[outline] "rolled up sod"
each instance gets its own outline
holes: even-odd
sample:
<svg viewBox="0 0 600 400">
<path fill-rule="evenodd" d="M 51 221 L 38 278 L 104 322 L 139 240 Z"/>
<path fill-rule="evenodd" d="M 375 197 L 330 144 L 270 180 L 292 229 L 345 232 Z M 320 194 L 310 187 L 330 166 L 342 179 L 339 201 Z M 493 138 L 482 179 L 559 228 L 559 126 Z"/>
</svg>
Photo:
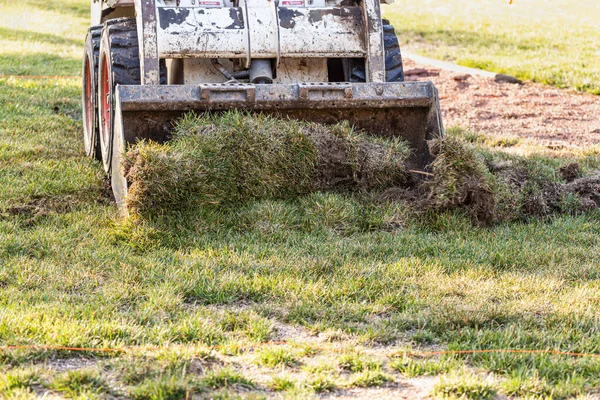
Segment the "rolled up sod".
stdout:
<svg viewBox="0 0 600 400">
<path fill-rule="evenodd" d="M 370 137 L 355 131 L 349 124 L 323 125 L 237 111 L 216 114 L 186 115 L 176 126 L 171 140 L 165 144 L 143 141 L 127 151 L 123 168 L 129 183 L 127 205 L 130 211 L 146 214 L 160 213 L 198 206 L 229 205 L 256 199 L 286 199 L 318 191 L 338 190 L 349 191 L 373 190 L 402 185 L 408 180 L 405 163 L 410 151 L 408 145 L 400 139 L 383 139 Z"/>
</svg>

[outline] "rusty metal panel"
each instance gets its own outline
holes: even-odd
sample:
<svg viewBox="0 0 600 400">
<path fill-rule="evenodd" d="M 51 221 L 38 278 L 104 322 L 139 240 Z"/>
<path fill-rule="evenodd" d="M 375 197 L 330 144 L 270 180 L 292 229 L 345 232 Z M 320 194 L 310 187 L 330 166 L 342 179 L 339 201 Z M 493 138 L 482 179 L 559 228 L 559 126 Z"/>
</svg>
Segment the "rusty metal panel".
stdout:
<svg viewBox="0 0 600 400">
<path fill-rule="evenodd" d="M 277 76 L 274 83 L 287 83 L 310 82 L 328 82 L 327 58 L 282 58 L 277 72 Z"/>
<path fill-rule="evenodd" d="M 274 83 L 322 82 L 328 82 L 327 58 L 282 58 Z M 211 83 L 225 83 L 228 79 L 211 65 L 211 60 L 207 59 L 194 58 L 182 60 L 184 66 L 183 83 L 188 84 Z M 219 63 L 225 67 L 228 71 L 234 71 L 233 63 L 228 59 L 219 59 Z"/>
<path fill-rule="evenodd" d="M 119 86 L 122 109 L 126 111 L 144 110 L 149 111 L 189 109 L 217 109 L 246 108 L 259 109 L 275 107 L 280 108 L 334 108 L 359 107 L 378 108 L 401 107 L 431 107 L 436 97 L 435 88 L 431 82 L 398 82 L 396 83 L 320 83 L 260 85 L 228 83 L 222 84 L 141 86 Z M 203 95 L 202 91 L 227 93 L 228 96 Z M 249 88 L 253 88 L 254 96 L 247 95 Z"/>
<path fill-rule="evenodd" d="M 280 56 L 279 27 L 277 17 L 277 7 L 274 1 L 264 0 L 243 1 L 247 6 L 247 13 L 248 29 L 250 44 L 250 49 L 249 53 L 251 58 L 271 58 L 279 60 Z"/>
<path fill-rule="evenodd" d="M 104 0 L 104 1 L 108 6 L 113 8 L 118 7 L 126 7 L 133 6 L 134 4 L 134 0 Z M 95 3 L 98 0 L 94 0 Z"/>
<path fill-rule="evenodd" d="M 244 58 L 249 62 L 250 58 L 319 57 L 364 57 L 366 53 L 362 9 L 358 7 L 302 8 L 275 8 L 274 2 L 265 1 L 265 7 L 246 7 L 245 1 L 240 8 L 158 7 L 158 32 L 157 37 L 159 56 L 163 58 Z"/>
</svg>

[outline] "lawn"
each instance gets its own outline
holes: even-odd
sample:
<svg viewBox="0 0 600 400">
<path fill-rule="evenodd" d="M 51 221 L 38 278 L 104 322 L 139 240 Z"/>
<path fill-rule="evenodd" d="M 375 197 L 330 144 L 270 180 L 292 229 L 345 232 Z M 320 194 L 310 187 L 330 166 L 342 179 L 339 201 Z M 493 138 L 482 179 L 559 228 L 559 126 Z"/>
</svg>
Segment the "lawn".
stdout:
<svg viewBox="0 0 600 400">
<path fill-rule="evenodd" d="M 491 399 L 496 395 L 568 398 L 597 394 L 600 387 L 600 358 L 546 355 L 508 354 L 452 355 L 429 358 L 406 356 L 405 351 L 447 349 L 538 349 L 600 354 L 600 214 L 591 213 L 478 228 L 461 212 L 437 213 L 416 219 L 398 204 L 365 203 L 352 196 L 319 193 L 288 201 L 269 200 L 252 202 L 235 209 L 207 209 L 166 220 L 138 221 L 121 219 L 106 189 L 100 165 L 82 156 L 79 79 L 31 79 L 0 77 L 0 345 L 66 346 L 128 349 L 114 353 L 32 349 L 0 351 L 0 398 L 31 398 L 47 392 L 70 398 L 182 399 L 193 395 L 216 398 L 308 397 L 354 389 L 368 397 L 372 387 L 428 382 L 424 376 L 436 377 L 433 395 Z M 59 2 L 1 0 L 0 75 L 79 75 L 81 50 L 87 22 L 87 1 L 77 0 Z M 560 159 L 541 159 L 549 165 L 560 165 L 579 158 L 596 165 L 598 155 L 582 152 Z"/>
<path fill-rule="evenodd" d="M 398 0 L 392 5 L 383 7 L 384 13 L 396 27 L 396 31 L 405 50 L 435 58 L 447 60 L 466 66 L 502 73 L 508 73 L 523 79 L 600 94 L 600 31 L 596 25 L 600 17 L 600 3 L 595 0 L 515 0 L 511 6 L 504 0 L 429 0 L 418 1 Z"/>
</svg>

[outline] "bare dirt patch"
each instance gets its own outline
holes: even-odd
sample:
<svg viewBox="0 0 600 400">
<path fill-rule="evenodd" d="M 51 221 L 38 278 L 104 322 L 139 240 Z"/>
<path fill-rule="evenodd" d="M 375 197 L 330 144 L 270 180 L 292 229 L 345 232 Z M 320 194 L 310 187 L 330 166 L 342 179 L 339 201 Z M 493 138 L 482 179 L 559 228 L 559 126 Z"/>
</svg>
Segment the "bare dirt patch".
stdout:
<svg viewBox="0 0 600 400">
<path fill-rule="evenodd" d="M 55 214 L 64 214 L 73 211 L 81 201 L 74 196 L 69 195 L 64 196 L 46 197 L 38 197 L 22 203 L 8 206 L 4 208 L 0 208 L 0 219 L 13 216 L 20 216 L 24 218 L 23 226 L 32 226 L 39 220 L 44 217 Z"/>
<path fill-rule="evenodd" d="M 93 359 L 79 358 L 59 358 L 55 359 L 50 359 L 45 362 L 44 365 L 47 368 L 57 372 L 63 372 L 95 367 L 97 366 L 97 360 Z"/>
<path fill-rule="evenodd" d="M 512 136 L 537 139 L 542 145 L 552 147 L 600 145 L 600 96 L 575 92 L 532 83 L 516 84 L 496 81 L 496 79 L 441 70 L 436 67 L 417 64 L 405 58 L 405 69 L 407 73 L 406 80 L 432 80 L 439 90 L 445 127 L 460 126 L 493 136 L 508 137 Z"/>
<path fill-rule="evenodd" d="M 408 400 L 429 399 L 432 391 L 436 383 L 439 382 L 439 377 L 420 377 L 418 378 L 401 378 L 398 381 L 384 387 L 363 389 L 364 388 L 357 388 L 342 390 L 334 394 L 328 395 L 322 398 L 329 399 L 348 399 L 346 400 L 357 399 Z"/>
</svg>

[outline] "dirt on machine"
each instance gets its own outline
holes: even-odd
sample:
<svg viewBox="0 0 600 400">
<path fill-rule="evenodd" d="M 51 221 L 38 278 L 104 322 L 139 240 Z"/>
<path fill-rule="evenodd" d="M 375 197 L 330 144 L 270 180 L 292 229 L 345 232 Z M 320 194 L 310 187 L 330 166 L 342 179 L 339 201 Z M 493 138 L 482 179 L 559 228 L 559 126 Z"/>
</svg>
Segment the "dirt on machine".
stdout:
<svg viewBox="0 0 600 400">
<path fill-rule="evenodd" d="M 186 113 L 238 109 L 307 121 L 329 124 L 345 121 L 368 134 L 383 137 L 403 137 L 412 149 L 409 163 L 411 168 L 422 169 L 432 161 L 426 141 L 444 136 L 437 90 L 431 82 L 404 82 L 401 52 L 394 29 L 381 15 L 381 4 L 379 0 L 96 0 L 91 3 L 92 24 L 86 37 L 83 67 L 83 112 L 85 149 L 89 156 L 98 158 L 111 178 L 113 193 L 118 204 L 122 206 L 127 195 L 128 185 L 122 167 L 124 150 L 142 140 L 169 141 L 174 123 Z"/>
</svg>

